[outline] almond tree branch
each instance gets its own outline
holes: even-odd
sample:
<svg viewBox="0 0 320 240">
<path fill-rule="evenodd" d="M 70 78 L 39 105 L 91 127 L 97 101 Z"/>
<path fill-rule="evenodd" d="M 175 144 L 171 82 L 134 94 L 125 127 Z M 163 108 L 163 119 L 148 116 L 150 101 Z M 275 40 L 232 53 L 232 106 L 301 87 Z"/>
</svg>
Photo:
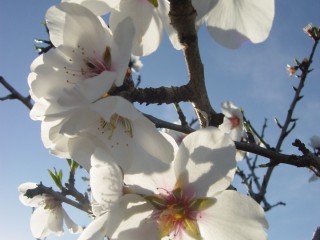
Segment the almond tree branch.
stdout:
<svg viewBox="0 0 320 240">
<path fill-rule="evenodd" d="M 198 40 L 196 28 L 195 29 L 196 12 L 192 5 L 191 0 L 169 0 L 170 4 L 170 8 L 169 17 L 170 17 L 172 26 L 177 30 L 179 40 L 183 47 L 183 53 L 184 53 L 189 75 L 189 83 L 187 84 L 192 92 L 190 96 L 190 100 L 192 103 L 196 112 L 201 126 L 205 127 L 209 125 L 213 126 L 217 126 L 221 124 L 223 120 L 223 114 L 217 114 L 212 107 L 209 100 L 206 89 L 204 75 L 204 68 L 201 59 L 198 44 Z"/>
<path fill-rule="evenodd" d="M 314 232 L 312 240 L 320 240 L 320 227 L 317 227 L 316 231 Z"/>
<path fill-rule="evenodd" d="M 257 145 L 241 142 L 235 142 L 235 145 L 237 149 L 244 151 L 250 152 L 267 158 L 270 159 L 270 162 L 260 166 L 265 167 L 273 167 L 281 163 L 290 165 L 298 167 L 303 167 L 310 168 L 310 165 L 314 167 L 318 170 L 320 170 L 320 158 L 317 157 L 313 155 L 307 155 L 305 154 L 300 156 L 283 154 L 278 152 L 263 148 Z M 320 176 L 319 172 L 317 175 Z"/>
<path fill-rule="evenodd" d="M 298 87 L 294 87 L 295 94 L 288 111 L 287 114 L 286 119 L 283 125 L 282 126 L 279 138 L 277 143 L 275 149 L 276 152 L 280 152 L 283 141 L 291 130 L 288 130 L 290 126 L 291 123 L 296 121 L 293 121 L 293 113 L 296 106 L 299 100 L 301 100 L 302 96 L 300 95 L 302 90 L 304 86 L 305 81 L 310 71 L 309 69 L 311 64 L 313 60 L 313 57 L 317 47 L 319 40 L 320 39 L 316 40 L 315 40 L 309 57 L 307 63 L 301 67 L 300 68 L 301 72 L 302 70 L 302 74 L 300 77 L 300 81 Z M 276 164 L 273 164 L 274 159 L 270 158 L 271 163 L 264 177 L 260 191 L 259 195 L 263 198 L 265 196 L 270 179 L 273 171 Z M 308 165 L 311 166 L 313 165 Z"/>
<path fill-rule="evenodd" d="M 0 100 L 16 99 L 22 102 L 25 106 L 31 110 L 32 106 L 31 100 L 30 96 L 24 97 L 17 91 L 1 76 L 0 77 L 0 82 L 11 94 L 5 97 L 0 98 Z"/>
<path fill-rule="evenodd" d="M 235 147 L 240 150 L 252 153 L 271 159 L 271 162 L 266 164 L 262 165 L 264 167 L 268 167 L 272 165 L 286 164 L 298 167 L 304 167 L 310 169 L 311 165 L 312 166 L 319 171 L 319 173 L 315 173 L 320 176 L 320 159 L 312 154 L 305 154 L 301 156 L 284 154 L 277 152 L 274 150 L 261 147 L 255 144 L 235 141 Z M 196 130 L 188 126 L 179 125 L 164 121 L 147 114 L 143 114 L 159 128 L 166 128 L 185 133 L 187 134 Z"/>
<path fill-rule="evenodd" d="M 84 205 L 68 198 L 61 193 L 53 190 L 54 189 L 44 186 L 41 182 L 36 188 L 27 190 L 26 194 L 24 195 L 27 196 L 29 198 L 33 198 L 33 197 L 38 195 L 47 194 L 53 197 L 58 201 L 66 203 L 70 205 L 88 213 L 92 213 L 91 212 L 90 206 L 86 205 Z"/>
</svg>

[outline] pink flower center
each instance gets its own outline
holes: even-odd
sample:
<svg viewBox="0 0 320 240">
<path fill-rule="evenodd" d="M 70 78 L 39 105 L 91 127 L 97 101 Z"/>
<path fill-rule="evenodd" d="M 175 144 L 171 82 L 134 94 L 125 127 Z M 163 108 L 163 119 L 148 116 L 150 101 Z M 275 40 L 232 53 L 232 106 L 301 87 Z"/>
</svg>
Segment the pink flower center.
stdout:
<svg viewBox="0 0 320 240">
<path fill-rule="evenodd" d="M 239 126 L 240 124 L 240 119 L 238 117 L 234 115 L 235 116 L 233 116 L 229 118 L 228 118 L 231 124 L 231 129 L 233 129 Z"/>
<path fill-rule="evenodd" d="M 91 78 L 100 74 L 105 71 L 111 71 L 111 65 L 112 61 L 111 54 L 111 49 L 107 46 L 102 56 L 94 51 L 90 54 L 87 53 L 85 48 L 78 45 L 78 48 L 71 50 L 74 56 L 68 60 L 74 67 L 80 58 L 82 61 L 76 70 L 69 67 L 64 67 L 65 73 L 69 76 L 66 82 L 73 83 L 77 83 L 76 79 L 79 80 L 84 79 Z M 70 80 L 75 78 L 75 80 Z M 90 57 L 87 56 L 90 55 Z"/>
<path fill-rule="evenodd" d="M 173 239 L 179 235 L 183 232 L 196 239 L 199 239 L 201 236 L 197 221 L 202 216 L 201 212 L 208 207 L 212 205 L 212 199 L 208 198 L 196 198 L 194 192 L 188 191 L 184 191 L 179 187 L 174 190 L 170 192 L 165 190 L 164 189 L 165 193 L 146 197 L 146 198 L 155 208 L 155 209 L 151 216 L 151 220 L 156 220 L 160 229 L 161 239 Z"/>
<path fill-rule="evenodd" d="M 182 229 L 185 229 L 189 226 L 186 226 L 186 221 L 190 221 L 196 224 L 197 215 L 197 211 L 191 208 L 192 198 L 191 198 L 185 194 L 181 194 L 180 196 L 176 196 L 173 192 L 170 195 L 164 196 L 165 203 L 165 207 L 155 212 L 155 216 L 158 216 L 158 221 L 162 234 L 168 235 L 173 234 L 173 238 L 179 234 Z"/>
</svg>

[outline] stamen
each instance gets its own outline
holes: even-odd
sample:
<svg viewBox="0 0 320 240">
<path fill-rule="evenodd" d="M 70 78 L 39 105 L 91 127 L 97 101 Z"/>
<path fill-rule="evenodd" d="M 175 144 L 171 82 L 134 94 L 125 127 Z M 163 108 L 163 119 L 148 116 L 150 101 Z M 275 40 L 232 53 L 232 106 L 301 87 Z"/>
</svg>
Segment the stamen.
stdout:
<svg viewBox="0 0 320 240">
<path fill-rule="evenodd" d="M 195 192 L 186 191 L 179 187 L 175 188 L 173 191 L 169 191 L 163 188 L 158 187 L 157 189 L 166 193 L 156 195 L 146 196 L 145 199 L 151 203 L 155 208 L 155 209 L 150 218 L 150 220 L 157 220 L 159 225 L 159 229 L 161 234 L 161 239 L 169 239 L 171 240 L 177 237 L 183 231 L 187 234 L 193 238 L 198 239 L 201 237 L 200 232 L 198 225 L 197 220 L 202 217 L 200 212 L 208 207 L 211 204 L 202 204 L 200 203 L 212 202 L 206 198 L 201 198 L 197 199 Z"/>
<path fill-rule="evenodd" d="M 77 48 L 72 50 L 72 55 L 68 60 L 71 64 L 73 61 L 73 59 L 79 59 L 79 58 L 83 60 L 83 66 L 81 66 L 77 69 L 72 69 L 69 67 L 64 67 L 65 73 L 68 75 L 82 79 L 92 78 L 92 77 L 96 76 L 105 71 L 110 71 L 111 65 L 112 64 L 111 51 L 110 47 L 107 46 L 105 51 L 102 55 L 98 56 L 96 52 L 94 49 L 90 57 L 89 58 L 85 48 L 78 45 Z M 70 82 L 70 79 L 69 81 L 66 82 Z"/>
<path fill-rule="evenodd" d="M 118 115 L 119 114 L 113 114 L 111 117 L 109 122 L 107 122 L 103 119 L 101 118 L 99 123 L 101 128 L 97 128 L 102 132 L 103 135 L 106 131 L 110 131 L 110 136 L 109 134 L 108 138 L 110 141 L 112 137 L 114 132 L 119 125 L 123 127 L 124 128 L 124 132 L 130 137 L 132 138 L 133 136 L 133 129 L 130 120 L 127 119 Z M 106 92 L 106 94 L 104 96 L 108 94 Z M 119 145 L 119 144 L 120 143 L 116 144 Z"/>
</svg>

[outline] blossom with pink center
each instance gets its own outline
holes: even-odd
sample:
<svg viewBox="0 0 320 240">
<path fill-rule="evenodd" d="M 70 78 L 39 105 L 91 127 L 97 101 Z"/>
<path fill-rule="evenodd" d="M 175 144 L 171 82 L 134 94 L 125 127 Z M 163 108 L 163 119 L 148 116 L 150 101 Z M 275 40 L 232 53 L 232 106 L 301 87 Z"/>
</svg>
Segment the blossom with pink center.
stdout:
<svg viewBox="0 0 320 240">
<path fill-rule="evenodd" d="M 64 233 L 63 226 L 64 221 L 70 232 L 76 234 L 80 233 L 82 231 L 82 227 L 74 223 L 63 208 L 61 202 L 57 201 L 53 197 L 46 195 L 38 195 L 32 198 L 25 196 L 27 190 L 36 188 L 38 184 L 29 182 L 20 185 L 18 189 L 19 189 L 20 193 L 19 199 L 24 205 L 36 208 L 31 217 L 30 223 L 31 231 L 34 237 L 38 239 L 43 239 L 52 233 L 54 233 L 58 236 L 60 236 Z"/>
<path fill-rule="evenodd" d="M 46 20 L 49 31 L 50 38 L 55 47 L 48 52 L 39 56 L 33 61 L 28 79 L 30 94 L 35 102 L 30 114 L 32 119 L 42 121 L 42 129 L 41 133 L 44 145 L 54 154 L 63 158 L 71 158 L 70 150 L 68 143 L 70 139 L 63 135 L 64 131 L 60 131 L 62 126 L 69 122 L 73 115 L 78 120 L 73 128 L 90 124 L 95 116 L 89 108 L 98 100 L 102 98 L 113 85 L 121 85 L 127 70 L 131 54 L 132 41 L 134 33 L 134 28 L 131 19 L 125 19 L 112 34 L 110 30 L 102 20 L 85 7 L 74 3 L 63 3 L 49 9 L 46 14 Z M 85 166 L 90 166 L 89 160 Z M 69 114 L 75 109 L 74 114 Z"/>
<path fill-rule="evenodd" d="M 96 146 L 103 147 L 117 159 L 122 168 L 126 171 L 131 162 L 141 158 L 139 149 L 158 159 L 166 161 L 173 158 L 172 147 L 156 129 L 154 125 L 138 111 L 134 107 L 130 102 L 120 96 L 112 96 L 108 93 L 116 86 L 121 85 L 128 68 L 131 55 L 131 47 L 135 32 L 132 20 L 128 17 L 119 23 L 112 33 L 104 23 L 102 19 L 81 5 L 73 3 L 63 3 L 49 9 L 46 16 L 50 37 L 56 48 L 37 58 L 30 67 L 32 71 L 29 76 L 30 92 L 35 102 L 30 114 L 33 119 L 42 121 L 41 131 L 43 143 L 53 153 L 59 157 L 72 158 L 89 171 L 90 167 L 90 158 L 94 151 Z M 152 149 L 148 146 L 154 141 L 158 142 L 163 148 L 172 150 L 162 152 L 158 149 Z"/>
<path fill-rule="evenodd" d="M 146 161 L 143 167 L 149 169 L 150 174 L 136 174 L 124 175 L 124 181 L 128 189 L 128 193 L 121 197 L 119 202 L 111 207 L 106 224 L 106 231 L 110 239 L 124 240 L 129 239 L 167 240 L 172 239 L 182 240 L 201 239 L 210 239 L 223 240 L 228 239 L 251 240 L 267 240 L 265 229 L 267 225 L 263 210 L 254 200 L 235 191 L 226 190 L 234 177 L 236 165 L 235 156 L 236 150 L 232 141 L 228 135 L 213 127 L 209 127 L 190 134 L 184 139 L 170 167 L 166 171 L 162 163 L 151 164 Z"/>
<path fill-rule="evenodd" d="M 226 101 L 221 104 L 221 109 L 223 114 L 225 115 L 223 123 L 219 126 L 220 129 L 225 132 L 230 134 L 232 140 L 237 141 L 241 140 L 241 138 L 244 132 L 243 121 L 243 116 L 241 110 L 231 102 L 230 101 Z"/>
<path fill-rule="evenodd" d="M 223 123 L 219 126 L 220 129 L 225 132 L 229 134 L 232 140 L 237 141 L 241 141 L 242 137 L 246 135 L 244 130 L 243 115 L 240 108 L 239 108 L 229 101 L 226 101 L 221 104 L 222 113 L 225 115 Z M 246 152 L 241 151 L 237 150 L 236 159 L 238 161 L 242 160 L 245 156 Z"/>
<path fill-rule="evenodd" d="M 31 66 L 31 72 L 28 77 L 28 81 L 32 98 L 36 101 L 41 98 L 50 99 L 56 97 L 58 93 L 65 89 L 69 89 L 89 79 L 101 83 L 97 88 L 103 89 L 98 92 L 100 95 L 95 96 L 95 100 L 102 96 L 106 87 L 103 88 L 104 85 L 110 86 L 114 84 L 118 86 L 122 85 L 127 70 L 131 55 L 132 42 L 135 32 L 132 20 L 128 18 L 123 20 L 112 33 L 100 17 L 98 17 L 86 8 L 78 4 L 72 3 L 61 3 L 60 5 L 54 6 L 49 9 L 46 14 L 46 21 L 49 31 L 50 39 L 55 47 L 48 52 L 37 57 L 33 62 Z"/>
</svg>

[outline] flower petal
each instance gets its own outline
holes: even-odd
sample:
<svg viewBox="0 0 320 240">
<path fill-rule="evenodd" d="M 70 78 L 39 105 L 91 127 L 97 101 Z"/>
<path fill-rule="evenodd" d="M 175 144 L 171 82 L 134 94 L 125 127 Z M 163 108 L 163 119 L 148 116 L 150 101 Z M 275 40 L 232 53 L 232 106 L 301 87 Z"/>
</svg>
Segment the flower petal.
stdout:
<svg viewBox="0 0 320 240">
<path fill-rule="evenodd" d="M 204 239 L 208 239 L 223 240 L 227 239 L 248 240 L 266 240 L 267 236 L 265 230 L 268 226 L 268 224 L 264 216 L 264 211 L 254 200 L 247 196 L 244 196 L 235 191 L 227 190 L 217 196 L 217 202 L 209 208 L 202 212 L 202 217 L 198 221 L 201 234 Z"/>
<path fill-rule="evenodd" d="M 101 148 L 96 148 L 91 158 L 91 164 L 92 166 L 90 170 L 90 184 L 93 198 L 97 201 L 98 204 L 105 206 L 107 209 L 109 205 L 112 204 L 118 200 L 122 194 L 123 182 L 123 173 L 119 167 L 114 161 L 110 154 Z"/>
<path fill-rule="evenodd" d="M 30 223 L 31 231 L 34 237 L 36 238 L 40 238 L 40 239 L 44 238 L 50 234 L 52 232 L 49 230 L 48 223 L 49 217 L 51 213 L 50 212 L 48 209 L 44 209 L 44 206 L 41 206 L 36 209 L 35 210 L 31 216 Z"/>
<path fill-rule="evenodd" d="M 108 231 L 107 230 L 106 223 L 110 214 L 106 213 L 96 218 L 84 229 L 84 230 L 81 234 L 78 240 L 104 240 L 106 235 Z"/>
<path fill-rule="evenodd" d="M 62 0 L 62 2 L 71 2 L 80 4 L 84 6 L 90 10 L 95 14 L 98 16 L 100 16 L 106 14 L 110 12 L 112 8 L 116 7 L 119 2 L 119 0 L 107 0 L 109 1 L 101 0 Z"/>
<path fill-rule="evenodd" d="M 68 229 L 69 229 L 70 233 L 77 234 L 83 231 L 83 228 L 75 223 L 69 216 L 66 211 L 62 208 L 63 214 L 63 218 L 66 224 Z"/>
<path fill-rule="evenodd" d="M 134 55 L 143 56 L 150 54 L 156 50 L 160 44 L 162 36 L 163 28 L 162 23 L 158 15 L 157 15 L 155 7 L 146 0 L 140 1 L 120 1 L 119 11 L 113 11 L 110 16 L 109 24 L 111 29 L 114 30 L 119 23 L 125 18 L 128 17 L 132 18 L 136 30 L 136 34 L 133 43 L 133 48 L 132 52 Z"/>
<path fill-rule="evenodd" d="M 145 201 L 142 197 L 132 194 L 127 194 L 121 198 L 121 200 L 118 204 L 114 206 L 110 213 L 110 218 L 108 222 L 108 232 L 110 239 L 122 239 L 139 240 L 143 239 L 154 240 L 158 240 L 160 235 L 157 226 L 157 222 L 153 220 L 147 220 L 153 210 L 153 206 Z"/>
<path fill-rule="evenodd" d="M 44 96 L 49 97 L 52 90 L 53 85 L 54 87 L 53 89 L 59 88 L 62 89 L 66 83 L 60 79 L 65 79 L 65 71 L 59 71 L 59 68 L 63 68 L 68 63 L 65 54 L 58 49 L 49 51 L 45 54 L 42 54 L 35 59 L 32 63 L 30 68 L 32 72 L 28 75 L 28 82 L 30 89 L 30 93 L 33 97 L 35 96 L 39 98 Z M 37 79 L 41 79 L 40 81 Z"/>
<path fill-rule="evenodd" d="M 64 119 L 55 119 L 48 117 L 42 121 L 41 126 L 41 138 L 43 143 L 45 147 L 49 149 L 50 153 L 60 158 L 70 158 L 70 152 L 69 154 L 68 144 L 69 138 L 62 134 L 60 134 L 61 124 L 62 124 Z"/>
<path fill-rule="evenodd" d="M 48 215 L 48 227 L 50 231 L 54 233 L 58 236 L 60 236 L 64 233 L 63 226 L 64 212 L 63 214 L 62 206 L 58 206 L 52 209 L 48 209 L 47 211 L 51 213 L 49 214 Z"/>
<path fill-rule="evenodd" d="M 256 1 L 248 0 L 224 0 L 222 1 L 218 1 L 216 4 L 208 14 L 207 21 L 207 27 L 210 34 L 217 42 L 226 47 L 231 48 L 238 48 L 244 41 L 249 40 L 254 43 L 258 43 L 263 41 L 268 37 L 272 24 L 274 16 L 274 1 L 254 0 Z"/>
<path fill-rule="evenodd" d="M 74 138 L 69 139 L 68 146 L 71 158 L 81 165 L 84 168 L 89 172 L 89 171 L 91 167 L 90 159 L 96 147 L 96 141 L 94 141 L 91 137 L 87 136 L 78 136 Z"/>
<path fill-rule="evenodd" d="M 107 93 L 113 84 L 116 79 L 116 72 L 105 71 L 100 74 L 94 77 L 85 80 L 81 83 L 76 86 L 77 90 L 79 90 L 86 98 L 89 102 L 93 102 L 98 100 L 100 98 L 106 93 Z"/>
<path fill-rule="evenodd" d="M 94 103 L 90 106 L 90 108 L 97 112 L 106 122 L 109 122 L 112 115 L 116 114 L 121 116 L 130 120 L 134 120 L 139 118 L 141 114 L 134 107 L 131 102 L 119 96 L 109 96 L 107 97 L 102 99 Z"/>
<path fill-rule="evenodd" d="M 181 50 L 183 47 L 180 43 L 177 32 L 173 27 L 171 23 L 171 21 L 168 15 L 169 13 L 170 5 L 168 1 L 158 1 L 158 5 L 159 4 L 157 12 L 160 17 L 163 24 L 164 28 L 166 31 L 173 46 L 176 50 Z"/>
<path fill-rule="evenodd" d="M 27 182 L 20 185 L 19 184 L 18 191 L 20 192 L 19 199 L 24 205 L 31 207 L 37 207 L 41 204 L 40 203 L 44 201 L 45 197 L 45 195 L 38 195 L 32 198 L 28 198 L 25 194 L 29 189 L 33 189 L 37 187 L 37 184 L 32 182 Z"/>
<path fill-rule="evenodd" d="M 162 134 L 156 129 L 154 124 L 148 119 L 141 114 L 138 120 L 132 121 L 133 129 L 133 139 L 142 146 L 142 148 L 146 150 L 150 155 L 166 163 L 170 163 L 174 157 L 174 149 L 170 142 L 168 142 L 166 138 L 164 138 Z"/>
<path fill-rule="evenodd" d="M 129 192 L 146 195 L 150 195 L 159 192 L 159 187 L 160 187 L 169 191 L 173 190 L 176 183 L 176 178 L 171 164 L 166 164 L 156 159 L 154 159 L 150 156 L 141 156 L 141 160 L 134 162 L 131 167 L 124 176 L 124 181 L 129 188 Z"/>
<path fill-rule="evenodd" d="M 175 170 L 177 178 L 182 174 L 187 174 L 189 178 L 189 183 L 192 188 L 196 189 L 198 197 L 205 197 L 209 194 L 210 195 L 226 189 L 230 184 L 234 176 L 236 164 L 235 158 L 236 150 L 233 142 L 230 137 L 218 129 L 213 127 L 209 127 L 204 129 L 201 129 L 186 136 L 181 144 L 178 152 L 174 161 L 175 165 Z"/>
<path fill-rule="evenodd" d="M 83 47 L 89 52 L 94 52 L 100 53 L 104 51 L 106 46 L 110 42 L 108 37 L 106 36 L 110 34 L 103 26 L 97 16 L 93 14 L 90 10 L 85 7 L 78 4 L 65 2 L 56 6 L 50 7 L 46 14 L 46 22 L 49 29 L 50 39 L 55 46 L 57 47 L 63 44 L 69 46 L 77 48 L 78 46 Z"/>
<path fill-rule="evenodd" d="M 135 27 L 133 22 L 131 18 L 128 17 L 118 23 L 116 28 L 113 32 L 113 43 L 111 47 L 112 64 L 111 68 L 116 70 L 118 75 L 115 84 L 118 86 L 122 85 L 126 73 L 128 68 L 128 65 L 130 61 L 132 48 L 133 40 L 135 36 Z"/>
</svg>

